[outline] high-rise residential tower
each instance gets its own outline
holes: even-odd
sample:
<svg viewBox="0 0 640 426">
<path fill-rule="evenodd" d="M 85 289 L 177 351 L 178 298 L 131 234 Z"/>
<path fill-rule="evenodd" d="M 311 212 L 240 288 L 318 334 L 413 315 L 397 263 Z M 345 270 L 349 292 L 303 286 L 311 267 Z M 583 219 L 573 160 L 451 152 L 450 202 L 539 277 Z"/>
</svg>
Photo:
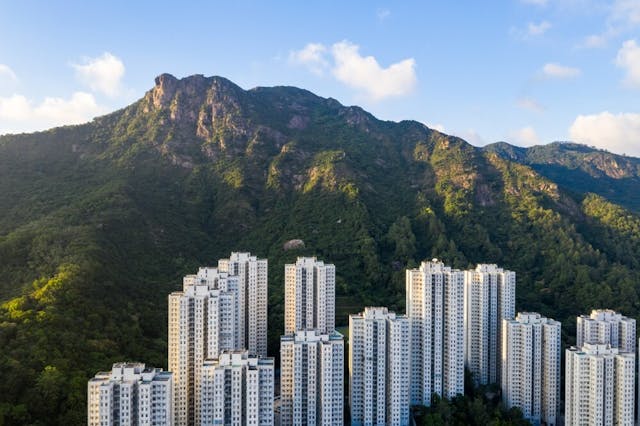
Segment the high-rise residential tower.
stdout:
<svg viewBox="0 0 640 426">
<path fill-rule="evenodd" d="M 558 411 L 560 399 L 560 379 L 561 351 L 560 347 L 561 331 L 561 324 L 557 321 L 543 317 L 536 313 L 525 313 L 518 313 L 516 319 L 503 319 L 502 368 L 502 396 L 504 404 L 509 408 L 514 407 L 520 407 L 524 417 L 535 425 L 545 424 L 549 426 L 555 426 L 557 422 Z"/>
<path fill-rule="evenodd" d="M 635 352 L 636 338 L 636 319 L 626 317 L 612 310 L 605 310 L 592 310 L 590 315 L 582 315 L 577 318 L 577 348 L 582 347 L 584 343 L 603 344 L 609 344 L 613 348 L 617 348 L 621 352 Z"/>
<path fill-rule="evenodd" d="M 335 267 L 331 264 L 325 264 L 314 257 L 298 257 L 296 264 L 285 264 L 285 334 L 293 333 L 299 330 L 317 330 L 322 333 L 331 333 L 335 328 Z"/>
<path fill-rule="evenodd" d="M 174 373 L 174 406 L 176 425 L 181 426 L 200 424 L 200 392 L 201 370 L 205 359 L 217 358 L 221 351 L 243 349 L 241 335 L 238 323 L 238 300 L 237 295 L 238 279 L 214 268 L 201 268 L 197 275 L 189 275 L 183 278 L 183 291 L 171 293 L 168 298 L 169 313 L 168 330 L 168 369 Z"/>
<path fill-rule="evenodd" d="M 113 365 L 111 372 L 101 372 L 88 381 L 88 396 L 87 425 L 92 426 L 118 425 L 161 426 L 168 426 L 173 425 L 172 374 L 158 369 L 145 367 L 143 363 L 118 363 Z"/>
<path fill-rule="evenodd" d="M 409 321 L 404 315 L 397 315 L 381 307 L 366 307 L 364 313 L 349 316 L 349 400 L 352 425 L 383 425 L 404 426 L 409 425 L 409 386 L 410 382 L 409 365 Z"/>
<path fill-rule="evenodd" d="M 473 375 L 476 384 L 500 383 L 500 364 L 502 339 L 501 335 L 502 319 L 513 319 L 515 312 L 516 277 L 514 272 L 500 268 L 493 264 L 479 264 L 475 270 L 465 271 L 464 303 L 465 345 L 465 365 Z"/>
<path fill-rule="evenodd" d="M 410 398 L 412 404 L 430 405 L 432 393 L 449 398 L 464 392 L 464 273 L 446 266 L 440 261 L 436 259 L 429 262 L 422 262 L 419 268 L 406 271 L 406 309 L 410 325 L 411 375 Z"/>
<path fill-rule="evenodd" d="M 250 354 L 267 357 L 268 281 L 268 259 L 259 259 L 249 253 L 232 252 L 229 259 L 221 259 L 218 263 L 218 269 L 222 272 L 226 272 L 231 276 L 238 276 L 239 327 L 241 331 L 242 340 L 242 347 L 248 350 Z"/>
<path fill-rule="evenodd" d="M 594 344 L 586 343 L 580 348 L 573 347 L 566 350 L 565 413 L 565 425 L 633 425 L 635 420 L 634 414 L 635 378 L 635 352 L 619 352 L 618 348 L 613 348 L 608 344 Z"/>
<path fill-rule="evenodd" d="M 223 351 L 217 360 L 206 360 L 202 368 L 201 413 L 201 425 L 223 425 L 242 426 L 246 425 L 269 426 L 274 425 L 274 358 L 260 358 L 254 355 L 249 355 L 248 351 Z"/>
<path fill-rule="evenodd" d="M 325 425 L 340 425 L 344 423 L 344 340 L 342 335 L 335 331 L 329 334 L 322 334 L 316 330 L 302 330 L 295 333 L 282 336 L 280 353 L 281 359 L 281 422 L 282 426 Z"/>
</svg>

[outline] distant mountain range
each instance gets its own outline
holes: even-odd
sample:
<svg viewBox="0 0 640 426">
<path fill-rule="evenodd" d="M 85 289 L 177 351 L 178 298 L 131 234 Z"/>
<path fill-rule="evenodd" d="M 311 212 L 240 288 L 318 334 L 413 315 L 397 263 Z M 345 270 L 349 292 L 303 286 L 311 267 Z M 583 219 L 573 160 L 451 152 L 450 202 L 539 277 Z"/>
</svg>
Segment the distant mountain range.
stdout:
<svg viewBox="0 0 640 426">
<path fill-rule="evenodd" d="M 283 323 L 283 265 L 302 255 L 314 255 L 337 266 L 337 324 L 367 305 L 381 305 L 404 312 L 404 268 L 415 266 L 423 259 L 437 257 L 454 267 L 465 268 L 479 262 L 497 263 L 518 273 L 517 310 L 534 310 L 563 322 L 564 343 L 574 342 L 575 316 L 596 307 L 608 307 L 636 317 L 640 311 L 637 286 L 640 281 L 640 186 L 638 182 L 640 160 L 565 142 L 524 149 L 499 142 L 480 149 L 414 121 L 382 122 L 358 107 L 348 107 L 294 87 L 257 88 L 245 91 L 225 78 L 196 76 L 180 79 L 163 73 L 142 99 L 127 107 L 83 125 L 63 127 L 40 133 L 0 136 L 0 424 L 85 424 L 86 380 L 115 361 L 135 360 L 166 367 L 166 294 L 181 287 L 181 277 L 240 249 L 269 259 L 269 354 L 277 356 Z"/>
<path fill-rule="evenodd" d="M 636 212 L 640 211 L 640 159 L 632 157 L 618 155 L 582 145 L 568 142 L 556 142 L 546 145 L 525 148 L 513 146 L 503 142 L 499 142 L 483 147 L 485 151 L 496 153 L 505 159 L 529 166 L 545 177 L 555 181 L 565 189 L 578 194 L 589 192 L 595 193 Z"/>
</svg>

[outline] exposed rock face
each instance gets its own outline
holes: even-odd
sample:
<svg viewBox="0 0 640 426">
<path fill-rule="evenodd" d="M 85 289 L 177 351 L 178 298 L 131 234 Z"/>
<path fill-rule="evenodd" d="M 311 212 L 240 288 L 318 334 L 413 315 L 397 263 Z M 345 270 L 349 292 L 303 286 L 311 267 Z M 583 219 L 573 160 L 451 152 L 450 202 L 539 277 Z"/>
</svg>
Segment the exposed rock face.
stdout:
<svg viewBox="0 0 640 426">
<path fill-rule="evenodd" d="M 293 129 L 302 130 L 306 128 L 310 120 L 308 116 L 294 115 L 289 122 L 288 127 L 288 128 Z"/>
<path fill-rule="evenodd" d="M 303 240 L 299 239 L 294 239 L 288 241 L 284 243 L 283 248 L 285 251 L 298 249 L 305 248 L 305 244 Z"/>
<path fill-rule="evenodd" d="M 174 96 L 178 85 L 178 79 L 171 75 L 165 73 L 155 78 L 155 87 L 150 91 L 153 105 L 156 108 L 160 108 L 167 105 Z"/>
</svg>

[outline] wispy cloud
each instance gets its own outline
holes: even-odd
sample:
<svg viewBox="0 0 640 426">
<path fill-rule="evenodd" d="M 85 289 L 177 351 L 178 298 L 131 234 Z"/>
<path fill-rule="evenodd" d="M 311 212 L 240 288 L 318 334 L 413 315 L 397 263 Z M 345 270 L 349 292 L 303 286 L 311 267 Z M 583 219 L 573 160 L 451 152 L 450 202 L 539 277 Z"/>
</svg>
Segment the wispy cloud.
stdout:
<svg viewBox="0 0 640 426">
<path fill-rule="evenodd" d="M 463 131 L 452 131 L 451 134 L 458 137 L 463 139 L 471 144 L 475 146 L 483 146 L 487 144 L 486 140 L 485 140 L 475 129 L 471 128 Z"/>
<path fill-rule="evenodd" d="M 543 21 L 539 23 L 536 23 L 538 24 L 532 22 L 528 23 L 527 30 L 529 36 L 540 36 L 546 33 L 552 26 L 548 21 Z"/>
<path fill-rule="evenodd" d="M 512 26 L 509 30 L 509 35 L 513 38 L 517 40 L 521 40 L 528 41 L 537 39 L 543 36 L 548 30 L 552 28 L 552 24 L 548 21 L 544 20 L 539 22 L 529 22 L 523 27 Z"/>
<path fill-rule="evenodd" d="M 521 0 L 522 3 L 529 4 L 537 6 L 545 6 L 548 4 L 548 0 Z"/>
<path fill-rule="evenodd" d="M 539 113 L 544 112 L 545 108 L 539 103 L 534 99 L 527 97 L 517 99 L 517 106 L 522 109 Z"/>
<path fill-rule="evenodd" d="M 376 10 L 376 15 L 379 21 L 384 21 L 391 15 L 391 11 L 389 9 L 385 8 L 380 8 Z"/>
<path fill-rule="evenodd" d="M 385 67 L 381 66 L 375 57 L 360 55 L 359 46 L 348 41 L 343 41 L 333 44 L 330 48 L 318 43 L 310 43 L 301 50 L 291 52 L 289 56 L 290 62 L 306 66 L 314 74 L 323 75 L 325 71 L 330 71 L 334 78 L 338 81 L 362 94 L 371 101 L 378 101 L 392 97 L 403 96 L 413 92 L 417 84 L 416 63 L 413 58 L 408 58 Z"/>
<path fill-rule="evenodd" d="M 123 94 L 122 83 L 122 79 L 125 73 L 125 67 L 123 63 L 119 58 L 108 52 L 104 52 L 101 56 L 94 58 L 85 58 L 81 64 L 71 64 L 76 71 L 76 75 L 81 82 L 93 91 L 102 93 L 110 97 L 114 97 Z"/>
<path fill-rule="evenodd" d="M 572 140 L 612 151 L 618 153 L 624 153 L 636 156 L 640 156 L 640 114 L 636 113 L 623 113 L 613 114 L 606 111 L 597 114 L 585 115 L 579 115 L 572 124 L 569 129 L 569 134 Z"/>
<path fill-rule="evenodd" d="M 0 95 L 10 94 L 16 87 L 18 82 L 18 78 L 16 74 L 9 66 L 4 64 L 0 64 Z"/>
<path fill-rule="evenodd" d="M 541 71 L 541 75 L 546 78 L 555 79 L 568 79 L 577 77 L 581 75 L 581 70 L 578 68 L 566 66 L 554 63 L 548 63 L 543 66 Z"/>
<path fill-rule="evenodd" d="M 534 128 L 530 126 L 526 126 L 524 127 L 512 132 L 507 136 L 507 140 L 511 143 L 521 146 L 532 146 L 541 143 Z"/>
<path fill-rule="evenodd" d="M 0 80 L 9 80 L 13 82 L 14 82 L 18 80 L 17 76 L 13 70 L 7 65 L 3 64 L 0 64 Z"/>
<path fill-rule="evenodd" d="M 605 46 L 612 40 L 639 27 L 640 25 L 640 1 L 636 0 L 614 0 L 609 6 L 604 28 L 601 32 L 589 35 L 585 37 L 580 47 L 589 48 L 600 48 Z"/>
<path fill-rule="evenodd" d="M 614 22 L 620 22 L 629 24 L 635 26 L 640 25 L 640 2 L 636 0 L 616 0 L 613 5 L 610 16 L 610 20 Z"/>
<path fill-rule="evenodd" d="M 43 130 L 54 126 L 83 123 L 98 115 L 105 113 L 106 109 L 98 105 L 93 95 L 85 92 L 75 92 L 67 99 L 55 97 L 48 97 L 38 103 L 33 102 L 22 95 L 14 95 L 10 97 L 0 97 L 0 134 L 15 132 Z"/>
<path fill-rule="evenodd" d="M 593 34 L 595 35 L 590 35 L 586 37 L 580 47 L 589 48 L 599 48 L 603 47 L 607 44 L 607 40 L 608 36 L 601 34 Z"/>
<path fill-rule="evenodd" d="M 444 133 L 446 130 L 445 126 L 443 124 L 439 123 L 424 123 L 425 125 L 431 129 L 436 130 L 439 132 Z"/>
<path fill-rule="evenodd" d="M 627 87 L 634 88 L 640 88 L 640 48 L 635 40 L 626 40 L 618 51 L 615 64 L 626 71 L 626 75 L 623 82 Z"/>
</svg>

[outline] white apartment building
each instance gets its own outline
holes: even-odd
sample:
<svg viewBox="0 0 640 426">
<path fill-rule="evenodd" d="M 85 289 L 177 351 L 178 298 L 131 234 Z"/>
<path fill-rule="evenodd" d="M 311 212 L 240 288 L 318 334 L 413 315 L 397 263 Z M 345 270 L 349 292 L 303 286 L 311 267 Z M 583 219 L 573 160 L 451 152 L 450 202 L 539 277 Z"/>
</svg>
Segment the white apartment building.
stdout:
<svg viewBox="0 0 640 426">
<path fill-rule="evenodd" d="M 475 270 L 465 271 L 464 297 L 465 365 L 472 374 L 476 384 L 500 383 L 500 362 L 502 351 L 502 344 L 501 329 L 503 319 L 512 319 L 515 314 L 516 272 L 503 269 L 494 264 L 478 264 Z"/>
<path fill-rule="evenodd" d="M 626 317 L 612 310 L 606 310 L 592 310 L 590 315 L 582 315 L 577 318 L 577 342 L 576 346 L 580 349 L 585 343 L 602 344 L 609 344 L 613 348 L 617 348 L 621 352 L 631 352 L 635 353 L 636 337 L 636 319 Z"/>
<path fill-rule="evenodd" d="M 274 358 L 260 358 L 254 355 L 249 355 L 249 351 L 223 351 L 217 360 L 206 360 L 202 368 L 201 397 L 201 425 L 256 426 L 274 426 Z"/>
<path fill-rule="evenodd" d="M 237 296 L 238 278 L 212 268 L 200 268 L 198 275 L 189 275 L 183 278 L 183 291 L 171 293 L 168 298 L 169 315 L 168 322 L 168 367 L 173 373 L 175 422 L 177 426 L 198 425 L 201 417 L 200 408 L 201 401 L 200 396 L 202 369 L 205 359 L 217 358 L 221 351 L 242 349 L 242 339 L 238 324 L 238 300 Z"/>
<path fill-rule="evenodd" d="M 232 252 L 229 259 L 219 259 L 217 269 L 221 272 L 226 272 L 231 276 L 238 276 L 239 329 L 243 340 L 240 347 L 248 350 L 250 354 L 267 357 L 268 291 L 268 260 L 258 258 L 249 253 L 239 252 Z"/>
<path fill-rule="evenodd" d="M 280 405 L 282 426 L 323 425 L 323 426 L 340 425 L 344 423 L 344 339 L 342 335 L 335 331 L 329 334 L 322 334 L 316 330 L 300 330 L 295 333 L 282 336 L 280 353 L 281 357 L 281 394 Z"/>
<path fill-rule="evenodd" d="M 241 349 L 245 347 L 245 339 L 244 332 L 240 325 L 240 288 L 239 277 L 212 267 L 200 267 L 196 275 L 188 275 L 183 280 L 183 289 L 186 282 L 189 286 L 206 285 L 210 292 L 210 301 L 212 297 L 216 299 L 214 306 L 210 306 L 209 315 L 225 315 L 221 317 L 211 317 L 212 326 L 217 323 L 219 327 L 209 327 L 208 341 L 212 347 L 206 355 L 211 358 L 223 350 Z"/>
<path fill-rule="evenodd" d="M 172 373 L 153 368 L 148 368 L 142 363 L 118 363 L 113 365 L 111 372 L 100 372 L 88 382 L 88 396 L 87 425 L 92 426 L 128 425 L 149 426 L 153 425 L 164 426 L 173 426 L 172 380 Z"/>
<path fill-rule="evenodd" d="M 290 334 L 300 330 L 308 330 L 315 329 L 323 333 L 331 333 L 335 328 L 335 266 L 331 264 L 325 264 L 314 257 L 299 257 L 295 264 L 285 264 L 285 334 Z"/>
<path fill-rule="evenodd" d="M 440 261 L 434 259 L 429 262 L 422 262 L 419 268 L 406 270 L 406 310 L 410 325 L 411 375 L 410 398 L 412 404 L 430 405 L 432 392 L 448 399 L 464 392 L 464 272 L 447 267 Z"/>
<path fill-rule="evenodd" d="M 566 350 L 565 413 L 565 425 L 634 425 L 634 412 L 635 388 L 635 352 L 622 352 L 608 344 L 594 344 L 586 343 L 580 348 L 573 347 Z"/>
<path fill-rule="evenodd" d="M 534 425 L 544 424 L 550 426 L 556 426 L 560 400 L 561 330 L 560 322 L 546 318 L 537 313 L 522 312 L 514 319 L 503 319 L 502 370 L 502 399 L 507 408 L 518 407 L 522 410 L 523 416 Z"/>
<path fill-rule="evenodd" d="M 409 322 L 405 315 L 397 315 L 383 307 L 367 307 L 363 313 L 349 316 L 349 400 L 352 425 L 372 425 L 405 426 L 409 425 L 409 387 L 410 383 L 409 364 L 410 349 L 408 344 L 409 338 Z"/>
</svg>

